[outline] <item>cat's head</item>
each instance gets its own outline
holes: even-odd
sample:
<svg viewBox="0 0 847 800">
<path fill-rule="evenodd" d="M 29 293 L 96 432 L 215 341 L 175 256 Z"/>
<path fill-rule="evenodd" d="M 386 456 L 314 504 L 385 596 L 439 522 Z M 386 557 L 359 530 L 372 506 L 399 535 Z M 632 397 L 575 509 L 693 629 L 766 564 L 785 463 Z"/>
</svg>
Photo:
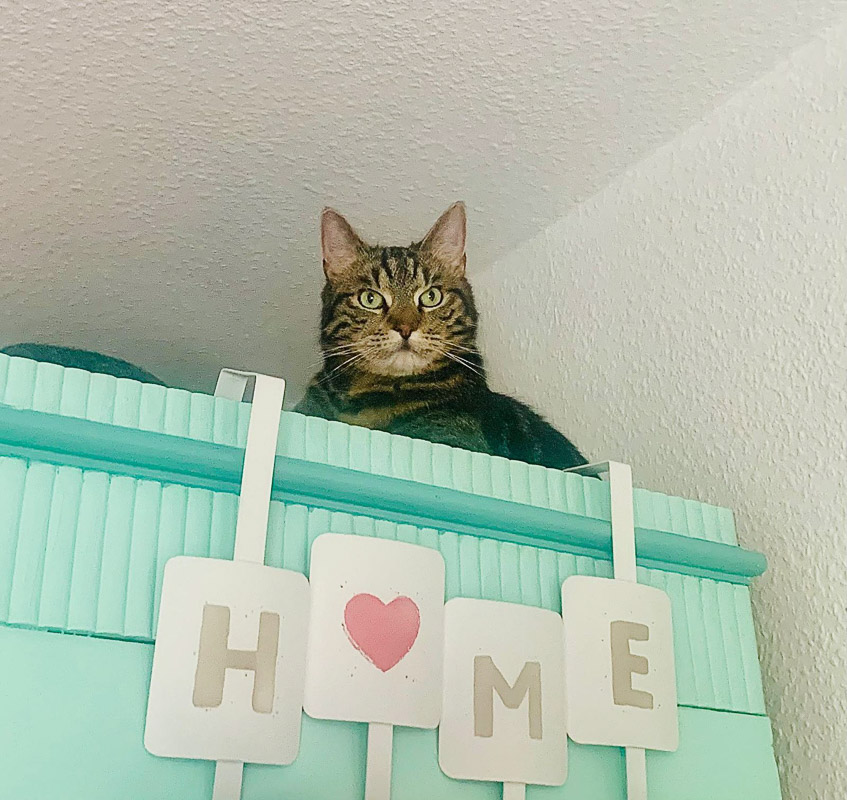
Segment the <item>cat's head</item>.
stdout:
<svg viewBox="0 0 847 800">
<path fill-rule="evenodd" d="M 332 209 L 324 210 L 321 220 L 323 266 L 327 281 L 324 289 L 321 342 L 326 363 L 334 369 L 345 372 L 359 370 L 382 376 L 400 376 L 428 373 L 452 363 L 471 373 L 482 373 L 476 346 L 477 315 L 470 286 L 465 277 L 466 218 L 464 204 L 456 203 L 444 213 L 421 241 L 406 247 L 371 246 L 363 241 L 344 218 Z"/>
</svg>

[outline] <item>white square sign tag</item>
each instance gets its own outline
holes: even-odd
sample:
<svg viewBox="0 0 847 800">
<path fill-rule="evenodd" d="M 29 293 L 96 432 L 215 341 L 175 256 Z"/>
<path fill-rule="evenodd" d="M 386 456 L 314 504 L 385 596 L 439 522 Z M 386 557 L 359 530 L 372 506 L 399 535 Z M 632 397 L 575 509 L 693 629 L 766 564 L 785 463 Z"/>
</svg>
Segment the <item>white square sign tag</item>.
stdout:
<svg viewBox="0 0 847 800">
<path fill-rule="evenodd" d="M 670 599 L 661 590 L 627 581 L 573 575 L 562 586 L 562 613 L 564 618 L 568 697 L 568 734 L 579 743 L 674 751 L 678 746 L 678 719 Z"/>
<path fill-rule="evenodd" d="M 561 785 L 567 777 L 567 745 L 562 618 L 553 611 L 502 602 L 457 598 L 445 604 L 445 667 L 442 720 L 439 732 L 439 763 L 444 773 L 453 778 L 524 784 Z"/>
<path fill-rule="evenodd" d="M 284 765 L 292 762 L 298 756 L 309 606 L 309 583 L 302 574 L 252 563 L 177 556 L 166 563 L 154 657 L 144 742 L 148 752 L 160 756 Z"/>
<path fill-rule="evenodd" d="M 440 720 L 445 567 L 442 556 L 435 550 L 411 544 L 352 535 L 326 534 L 319 536 L 312 546 L 310 576 L 312 599 L 304 709 L 311 717 L 435 729 Z"/>
</svg>

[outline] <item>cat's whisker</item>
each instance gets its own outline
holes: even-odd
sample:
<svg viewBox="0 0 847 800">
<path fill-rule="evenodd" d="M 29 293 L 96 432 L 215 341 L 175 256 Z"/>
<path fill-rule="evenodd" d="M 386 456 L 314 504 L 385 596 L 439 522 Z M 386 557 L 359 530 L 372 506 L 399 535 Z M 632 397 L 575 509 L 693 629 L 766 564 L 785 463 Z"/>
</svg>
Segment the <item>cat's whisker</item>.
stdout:
<svg viewBox="0 0 847 800">
<path fill-rule="evenodd" d="M 483 373 L 476 367 L 463 359 L 453 354 L 445 352 L 444 355 L 448 358 L 465 367 L 470 371 L 476 375 L 480 377 L 484 377 Z"/>
<path fill-rule="evenodd" d="M 343 349 L 335 350 L 327 350 L 323 351 L 321 359 L 309 364 L 309 369 L 319 369 L 326 366 L 326 363 L 329 358 L 340 357 L 351 354 L 356 351 L 357 347 L 350 345 Z"/>
<path fill-rule="evenodd" d="M 322 353 L 323 357 L 321 362 L 319 362 L 314 366 L 326 366 L 327 360 L 353 355 L 361 354 L 364 356 L 373 349 L 367 347 L 363 350 L 361 343 L 347 343 L 331 348 L 325 348 Z"/>
<path fill-rule="evenodd" d="M 469 347 L 453 341 L 446 341 L 437 335 L 427 334 L 423 336 L 424 342 L 431 347 L 440 351 L 444 349 L 463 351 L 472 354 L 479 355 L 478 349 L 474 347 Z"/>
<path fill-rule="evenodd" d="M 465 347 L 452 342 L 441 342 L 441 347 L 438 348 L 442 354 L 451 354 L 456 355 L 455 351 L 458 350 L 480 357 L 478 349 Z M 467 356 L 462 355 L 463 360 L 467 360 Z"/>
<path fill-rule="evenodd" d="M 355 355 L 338 365 L 328 372 L 325 375 L 319 382 L 319 385 L 324 383 L 341 371 L 346 367 L 349 369 L 355 362 L 364 359 L 366 353 L 358 352 Z"/>
<path fill-rule="evenodd" d="M 386 349 L 378 344 L 374 344 L 366 340 L 353 345 L 351 349 L 354 351 L 353 357 L 346 360 L 334 367 L 329 374 L 331 375 L 342 370 L 359 361 L 368 359 L 379 355 L 381 351 Z M 342 358 L 350 352 L 341 354 Z"/>
<path fill-rule="evenodd" d="M 476 348 L 464 346 L 450 341 L 447 345 L 447 349 L 453 350 L 457 350 L 475 355 L 479 355 L 479 350 Z"/>
<path fill-rule="evenodd" d="M 484 374 L 480 369 L 463 358 L 442 348 L 437 351 L 441 355 L 463 366 L 473 373 L 482 378 L 485 378 Z"/>
<path fill-rule="evenodd" d="M 340 355 L 352 352 L 356 350 L 358 346 L 356 344 L 349 343 L 323 349 L 323 354 L 326 356 Z"/>
</svg>

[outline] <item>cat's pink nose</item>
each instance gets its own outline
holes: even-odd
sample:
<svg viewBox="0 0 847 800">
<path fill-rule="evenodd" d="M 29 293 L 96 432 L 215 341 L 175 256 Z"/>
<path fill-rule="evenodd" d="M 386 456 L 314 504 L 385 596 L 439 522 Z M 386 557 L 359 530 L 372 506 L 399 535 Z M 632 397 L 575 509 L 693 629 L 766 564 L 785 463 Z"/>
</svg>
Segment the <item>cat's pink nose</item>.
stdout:
<svg viewBox="0 0 847 800">
<path fill-rule="evenodd" d="M 399 333 L 404 340 L 408 340 L 414 330 L 413 326 L 406 324 L 403 324 L 395 326 L 395 330 Z"/>
</svg>

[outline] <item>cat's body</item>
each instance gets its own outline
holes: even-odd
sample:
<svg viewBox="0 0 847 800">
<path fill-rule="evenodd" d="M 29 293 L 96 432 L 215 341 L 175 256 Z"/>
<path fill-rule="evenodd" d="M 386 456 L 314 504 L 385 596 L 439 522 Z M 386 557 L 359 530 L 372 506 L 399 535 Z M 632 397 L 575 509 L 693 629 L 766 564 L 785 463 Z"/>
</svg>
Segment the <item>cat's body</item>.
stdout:
<svg viewBox="0 0 847 800">
<path fill-rule="evenodd" d="M 477 451 L 556 468 L 566 468 L 586 463 L 576 447 L 531 409 L 510 397 L 492 391 L 481 381 L 468 381 L 462 376 L 445 375 L 445 387 L 415 378 L 361 385 L 350 392 L 343 382 L 339 385 L 320 385 L 320 376 L 295 410 L 301 413 Z M 454 374 L 460 368 L 448 367 Z"/>
<path fill-rule="evenodd" d="M 327 281 L 322 294 L 321 345 L 325 363 L 294 411 L 555 468 L 566 468 L 587 463 L 574 445 L 525 404 L 488 388 L 482 359 L 476 344 L 477 314 L 471 289 L 464 275 L 465 208 L 457 203 L 443 215 L 423 241 L 406 248 L 371 247 L 362 242 L 342 217 L 328 209 L 321 218 L 324 265 Z"/>
</svg>

